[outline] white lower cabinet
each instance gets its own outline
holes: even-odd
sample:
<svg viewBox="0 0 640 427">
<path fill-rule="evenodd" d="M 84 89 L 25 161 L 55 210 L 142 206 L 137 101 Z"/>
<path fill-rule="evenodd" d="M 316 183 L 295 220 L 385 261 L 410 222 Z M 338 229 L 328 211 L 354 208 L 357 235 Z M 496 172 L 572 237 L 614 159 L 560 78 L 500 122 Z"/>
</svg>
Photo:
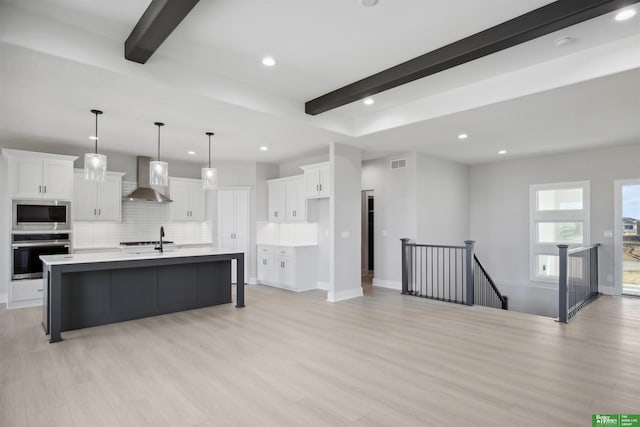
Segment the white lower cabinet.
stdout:
<svg viewBox="0 0 640 427">
<path fill-rule="evenodd" d="M 9 292 L 9 302 L 8 307 L 13 308 L 37 305 L 42 304 L 44 287 L 45 284 L 43 279 L 35 279 L 31 280 L 24 280 L 10 281 Z"/>
<path fill-rule="evenodd" d="M 258 255 L 258 282 L 268 285 L 295 291 L 305 291 L 317 288 L 317 246 L 284 246 L 258 245 L 257 251 Z"/>
</svg>

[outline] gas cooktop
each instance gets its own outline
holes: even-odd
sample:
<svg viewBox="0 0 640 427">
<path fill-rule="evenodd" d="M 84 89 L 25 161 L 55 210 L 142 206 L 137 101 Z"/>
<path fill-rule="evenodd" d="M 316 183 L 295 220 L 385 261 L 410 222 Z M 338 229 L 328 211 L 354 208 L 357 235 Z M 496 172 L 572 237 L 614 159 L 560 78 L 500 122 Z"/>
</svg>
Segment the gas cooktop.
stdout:
<svg viewBox="0 0 640 427">
<path fill-rule="evenodd" d="M 121 247 L 122 246 L 145 246 L 154 245 L 158 245 L 161 243 L 158 241 L 134 241 L 132 242 L 120 242 Z M 163 244 L 172 244 L 175 242 L 171 241 L 163 240 Z"/>
</svg>

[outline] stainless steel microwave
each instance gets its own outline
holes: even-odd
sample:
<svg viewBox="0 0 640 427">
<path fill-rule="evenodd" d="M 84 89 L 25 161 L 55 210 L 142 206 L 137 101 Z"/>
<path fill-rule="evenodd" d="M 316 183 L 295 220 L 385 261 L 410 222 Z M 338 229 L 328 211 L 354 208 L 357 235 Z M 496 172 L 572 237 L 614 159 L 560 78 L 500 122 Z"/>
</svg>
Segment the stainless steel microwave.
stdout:
<svg viewBox="0 0 640 427">
<path fill-rule="evenodd" d="M 71 204 L 67 201 L 55 201 L 33 200 L 23 201 L 17 200 L 13 200 L 12 207 L 12 216 L 13 220 L 12 225 L 13 230 L 17 231 L 56 230 L 71 230 Z"/>
</svg>

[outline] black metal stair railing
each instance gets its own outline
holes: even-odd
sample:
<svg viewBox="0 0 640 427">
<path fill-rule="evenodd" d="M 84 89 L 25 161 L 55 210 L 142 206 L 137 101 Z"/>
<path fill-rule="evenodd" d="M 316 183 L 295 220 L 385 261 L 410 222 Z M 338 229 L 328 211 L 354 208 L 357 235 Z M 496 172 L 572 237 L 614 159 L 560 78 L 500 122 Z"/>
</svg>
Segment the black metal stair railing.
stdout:
<svg viewBox="0 0 640 427">
<path fill-rule="evenodd" d="M 566 244 L 557 245 L 559 249 L 559 306 L 558 321 L 566 323 L 583 308 L 599 296 L 598 281 L 599 272 L 598 267 L 598 250 L 599 244 L 594 244 L 584 247 L 577 248 L 569 250 Z"/>
<path fill-rule="evenodd" d="M 506 295 L 502 295 L 495 283 L 474 253 L 474 304 L 506 310 L 508 310 L 508 298 Z"/>
<path fill-rule="evenodd" d="M 415 296 L 454 303 L 470 305 L 476 304 L 497 308 L 508 309 L 508 298 L 501 294 L 494 282 L 474 255 L 474 241 L 465 241 L 465 246 L 448 246 L 410 243 L 408 239 L 402 239 L 402 293 Z"/>
</svg>

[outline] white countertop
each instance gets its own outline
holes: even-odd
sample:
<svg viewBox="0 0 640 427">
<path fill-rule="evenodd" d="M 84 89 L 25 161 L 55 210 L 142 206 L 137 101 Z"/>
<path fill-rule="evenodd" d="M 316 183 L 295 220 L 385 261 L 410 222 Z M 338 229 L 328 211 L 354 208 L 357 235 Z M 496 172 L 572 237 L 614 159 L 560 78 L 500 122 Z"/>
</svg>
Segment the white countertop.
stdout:
<svg viewBox="0 0 640 427">
<path fill-rule="evenodd" d="M 167 250 L 161 253 L 159 251 L 136 253 L 126 253 L 120 250 L 109 252 L 72 254 L 66 255 L 46 255 L 40 256 L 40 260 L 46 265 L 59 265 L 89 263 L 124 261 L 167 258 L 186 257 L 192 257 L 214 255 L 236 254 L 239 251 L 216 248 L 191 248 L 189 249 L 173 249 Z"/>
<path fill-rule="evenodd" d="M 268 246 L 289 247 L 309 247 L 318 246 L 318 244 L 316 243 L 294 243 L 282 242 L 278 242 L 276 243 L 257 243 L 257 246 Z"/>
</svg>

